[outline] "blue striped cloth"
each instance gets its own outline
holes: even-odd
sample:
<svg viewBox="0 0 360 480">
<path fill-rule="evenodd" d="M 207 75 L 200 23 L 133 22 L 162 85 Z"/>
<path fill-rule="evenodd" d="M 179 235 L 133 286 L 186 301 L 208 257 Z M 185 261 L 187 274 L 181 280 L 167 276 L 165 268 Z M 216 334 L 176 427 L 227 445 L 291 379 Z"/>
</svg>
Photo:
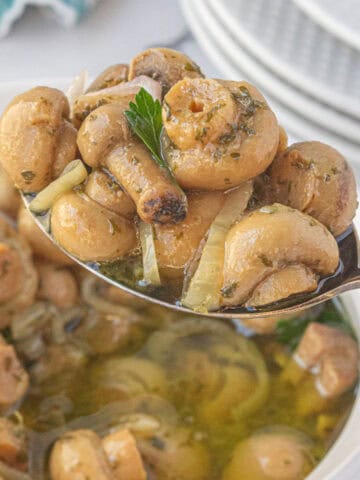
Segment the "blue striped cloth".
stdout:
<svg viewBox="0 0 360 480">
<path fill-rule="evenodd" d="M 77 22 L 87 11 L 90 8 L 95 4 L 97 0 L 0 0 L 0 37 L 5 36 L 9 31 L 14 21 L 20 17 L 27 5 L 33 5 L 43 7 L 45 7 L 53 12 L 61 23 L 66 26 L 71 26 Z"/>
</svg>

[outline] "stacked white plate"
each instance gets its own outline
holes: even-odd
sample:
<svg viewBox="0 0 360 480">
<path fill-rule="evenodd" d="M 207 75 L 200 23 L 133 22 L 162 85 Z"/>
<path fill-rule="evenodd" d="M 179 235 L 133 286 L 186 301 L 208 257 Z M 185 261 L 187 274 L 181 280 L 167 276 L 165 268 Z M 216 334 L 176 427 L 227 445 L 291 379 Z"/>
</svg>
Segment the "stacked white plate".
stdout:
<svg viewBox="0 0 360 480">
<path fill-rule="evenodd" d="M 233 79 L 246 79 L 254 83 L 266 96 L 285 128 L 297 139 L 319 140 L 338 148 L 353 164 L 360 175 L 360 4 L 358 0 L 268 0 L 182 0 L 185 15 L 197 39 L 225 77 Z"/>
</svg>

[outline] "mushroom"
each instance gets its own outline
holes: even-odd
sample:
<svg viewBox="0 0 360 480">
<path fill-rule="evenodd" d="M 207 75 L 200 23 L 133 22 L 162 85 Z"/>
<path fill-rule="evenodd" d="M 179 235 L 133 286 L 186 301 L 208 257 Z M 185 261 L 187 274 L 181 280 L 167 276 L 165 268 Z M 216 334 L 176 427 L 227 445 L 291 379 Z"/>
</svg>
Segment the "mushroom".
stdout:
<svg viewBox="0 0 360 480">
<path fill-rule="evenodd" d="M 270 181 L 274 201 L 282 203 L 298 209 L 314 217 L 330 229 L 335 236 L 341 234 L 351 223 L 357 209 L 357 193 L 354 175 L 351 168 L 343 156 L 337 151 L 331 147 L 322 143 L 313 141 L 294 144 L 276 157 L 269 171 Z"/>
<path fill-rule="evenodd" d="M 11 217 L 15 217 L 21 202 L 20 196 L 14 187 L 13 183 L 5 171 L 0 164 L 0 211 L 11 216 Z"/>
<path fill-rule="evenodd" d="M 34 300 L 38 284 L 38 276 L 34 266 L 30 249 L 27 244 L 19 234 L 4 220 L 0 219 L 0 328 L 4 328 L 9 324 L 12 314 L 32 304 Z"/>
<path fill-rule="evenodd" d="M 71 254 L 84 261 L 111 261 L 122 257 L 136 247 L 137 241 L 134 225 L 124 218 L 102 207 L 84 194 L 74 192 L 70 192 L 61 196 L 52 207 L 51 216 L 51 230 L 54 237 L 59 244 Z"/>
<path fill-rule="evenodd" d="M 114 480 L 147 480 L 147 475 L 143 465 L 142 459 L 136 444 L 136 441 L 132 433 L 127 429 L 119 429 L 112 432 L 102 439 L 102 445 L 107 457 L 112 470 Z"/>
<path fill-rule="evenodd" d="M 314 291 L 317 287 L 318 281 L 318 276 L 309 268 L 303 265 L 296 264 L 285 266 L 281 269 L 271 274 L 258 284 L 253 291 L 250 298 L 246 301 L 246 306 L 254 307 L 272 303 L 295 294 Z"/>
<path fill-rule="evenodd" d="M 312 469 L 314 465 L 314 461 L 311 454 L 311 442 L 305 435 L 298 431 L 287 427 L 279 426 L 268 427 L 254 434 L 237 444 L 231 456 L 231 458 L 222 475 L 222 480 L 303 480 Z"/>
<path fill-rule="evenodd" d="M 27 471 L 28 466 L 27 457 L 27 440 L 24 428 L 22 425 L 18 425 L 5 418 L 0 418 L 0 461 L 4 462 L 7 465 L 21 471 Z"/>
<path fill-rule="evenodd" d="M 126 82 L 128 78 L 129 68 L 128 64 L 116 64 L 110 66 L 98 75 L 88 88 L 87 93 L 92 92 L 115 86 L 121 83 Z"/>
<path fill-rule="evenodd" d="M 67 308 L 76 304 L 78 300 L 79 292 L 78 286 L 74 275 L 70 269 L 65 267 L 61 267 L 45 262 L 38 262 L 36 265 L 39 276 L 39 289 L 37 293 L 38 298 L 50 301 L 53 304 L 61 308 Z"/>
<path fill-rule="evenodd" d="M 16 352 L 13 346 L 1 340 L 0 345 L 0 413 L 6 413 L 13 408 L 17 408 L 20 402 L 28 390 L 29 384 L 29 378 L 27 372 L 25 371 L 17 357 Z"/>
<path fill-rule="evenodd" d="M 49 261 L 58 265 L 69 265 L 74 262 L 58 248 L 51 241 L 42 231 L 36 223 L 33 217 L 23 204 L 18 211 L 17 224 L 21 236 L 27 241 L 31 248 L 33 253 L 39 258 Z"/>
<path fill-rule="evenodd" d="M 111 104 L 100 107 L 86 118 L 81 127 L 78 136 L 78 145 L 84 160 L 88 165 L 94 168 L 104 167 L 108 169 L 115 178 L 123 187 L 136 204 L 137 211 L 142 220 L 149 223 L 179 223 L 185 218 L 187 209 L 186 196 L 175 183 L 167 171 L 156 164 L 147 148 L 135 138 L 131 132 L 124 114 L 124 110 L 120 105 Z"/>
<path fill-rule="evenodd" d="M 85 192 L 90 198 L 109 210 L 130 220 L 133 218 L 136 212 L 136 207 L 133 201 L 126 192 L 124 192 L 118 182 L 108 173 L 102 170 L 95 170 L 88 176 L 85 188 Z"/>
<path fill-rule="evenodd" d="M 56 441 L 50 456 L 50 471 L 52 480 L 113 480 L 114 478 L 112 470 L 108 461 L 100 439 L 92 430 L 76 430 L 67 432 Z"/>
<path fill-rule="evenodd" d="M 150 77 L 157 81 L 161 84 L 164 94 L 175 84 L 184 78 L 195 78 L 204 77 L 198 65 L 191 60 L 188 56 L 178 51 L 166 48 L 151 48 L 134 57 L 131 62 L 129 73 L 129 80 L 141 75 L 145 75 Z"/>
<path fill-rule="evenodd" d="M 275 116 L 258 90 L 247 82 L 235 82 L 198 78 L 185 78 L 173 86 L 165 97 L 163 105 L 163 114 L 164 132 L 162 140 L 164 152 L 178 182 L 184 189 L 223 190 L 236 186 L 264 172 L 275 156 L 279 142 L 279 127 Z"/>
<path fill-rule="evenodd" d="M 294 354 L 294 359 L 299 366 L 306 370 L 315 372 L 317 389 L 322 396 L 328 398 L 337 397 L 353 386 L 358 376 L 359 350 L 358 346 L 355 340 L 345 333 L 335 328 L 315 322 L 312 322 L 307 328 L 297 349 Z"/>
<path fill-rule="evenodd" d="M 208 480 L 210 472 L 210 462 L 209 455 L 205 447 L 200 442 L 196 441 L 192 438 L 191 431 L 185 428 L 172 429 L 166 428 L 148 439 L 138 439 L 138 446 L 143 458 L 151 473 L 159 480 Z"/>
<path fill-rule="evenodd" d="M 225 256 L 223 274 L 223 304 L 227 306 L 239 305 L 245 302 L 250 298 L 257 286 L 271 275 L 290 265 L 301 265 L 309 268 L 314 274 L 322 276 L 334 273 L 339 263 L 339 250 L 335 239 L 327 229 L 319 222 L 313 218 L 301 212 L 279 204 L 273 204 L 261 208 L 250 213 L 237 224 L 231 228 L 227 235 L 225 245 Z M 289 285 L 280 286 L 282 280 L 288 278 L 288 271 L 277 275 L 275 279 L 278 284 L 275 296 L 280 299 L 283 291 L 284 296 L 289 294 Z M 304 283 L 304 275 L 300 275 L 301 285 L 297 281 L 293 288 L 293 293 L 298 293 Z M 310 286 L 311 278 L 305 273 L 305 286 Z"/>
<path fill-rule="evenodd" d="M 184 274 L 184 270 L 198 248 L 212 222 L 220 210 L 224 202 L 225 197 L 222 192 L 216 192 L 212 193 L 204 192 L 198 192 L 188 194 L 188 212 L 185 220 L 178 224 L 174 225 L 154 225 L 156 258 L 161 274 L 168 277 L 180 277 Z"/>
<path fill-rule="evenodd" d="M 37 87 L 15 97 L 5 110 L 2 116 L 0 124 L 0 162 L 14 183 L 16 187 L 27 192 L 37 192 L 41 190 L 60 174 L 68 163 L 76 158 L 76 129 L 68 122 L 69 105 L 65 95 L 59 90 L 46 87 Z"/>
</svg>

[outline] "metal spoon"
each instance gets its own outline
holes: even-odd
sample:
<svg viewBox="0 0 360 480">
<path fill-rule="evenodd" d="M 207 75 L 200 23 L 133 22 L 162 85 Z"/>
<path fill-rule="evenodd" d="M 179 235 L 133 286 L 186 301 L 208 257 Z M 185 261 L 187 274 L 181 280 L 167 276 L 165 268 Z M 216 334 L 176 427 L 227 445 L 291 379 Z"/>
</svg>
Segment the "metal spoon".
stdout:
<svg viewBox="0 0 360 480">
<path fill-rule="evenodd" d="M 139 284 L 138 289 L 132 288 L 120 282 L 115 280 L 101 272 L 99 264 L 91 262 L 84 262 L 75 257 L 58 245 L 49 231 L 49 215 L 39 216 L 30 211 L 29 205 L 34 195 L 21 194 L 25 205 L 38 225 L 53 243 L 75 262 L 108 283 L 129 293 L 151 302 L 177 311 L 215 318 L 243 320 L 276 316 L 296 315 L 309 308 L 324 302 L 346 291 L 360 288 L 360 246 L 359 239 L 354 225 L 350 226 L 344 233 L 337 238 L 340 252 L 340 263 L 337 271 L 332 275 L 320 280 L 317 290 L 311 293 L 296 295 L 272 304 L 257 308 L 239 307 L 206 313 L 193 311 L 183 306 L 177 302 L 160 296 L 155 293 L 151 294 L 144 292 L 144 287 Z"/>
</svg>

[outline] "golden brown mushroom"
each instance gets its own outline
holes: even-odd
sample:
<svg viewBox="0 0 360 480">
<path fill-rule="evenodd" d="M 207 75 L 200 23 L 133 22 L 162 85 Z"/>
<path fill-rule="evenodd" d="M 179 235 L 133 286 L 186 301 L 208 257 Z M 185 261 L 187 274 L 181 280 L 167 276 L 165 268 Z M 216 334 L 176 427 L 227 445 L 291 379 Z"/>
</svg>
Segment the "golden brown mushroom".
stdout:
<svg viewBox="0 0 360 480">
<path fill-rule="evenodd" d="M 108 173 L 102 170 L 95 170 L 88 176 L 85 188 L 85 192 L 90 198 L 109 210 L 110 210 L 117 214 L 125 217 L 129 219 L 133 218 L 136 211 L 136 207 L 133 201 L 126 192 L 124 192 L 118 182 Z"/>
<path fill-rule="evenodd" d="M 93 168 L 106 167 L 123 187 L 136 204 L 138 214 L 144 222 L 167 223 L 175 223 L 180 222 L 185 218 L 187 209 L 186 197 L 180 188 L 176 185 L 168 172 L 156 164 L 147 148 L 135 138 L 131 132 L 121 106 L 112 104 L 100 107 L 86 118 L 81 127 L 78 137 L 78 145 L 85 162 Z"/>
<path fill-rule="evenodd" d="M 136 247 L 137 242 L 135 229 L 134 225 L 124 218 L 101 206 L 82 193 L 69 192 L 58 199 L 52 207 L 51 220 L 51 231 L 57 242 L 71 254 L 84 261 L 111 261 L 122 257 Z"/>
<path fill-rule="evenodd" d="M 34 254 L 38 257 L 49 261 L 58 265 L 71 265 L 73 261 L 57 247 L 53 243 L 41 230 L 36 223 L 30 212 L 26 208 L 25 206 L 21 206 L 18 212 L 17 223 L 20 234 L 29 244 Z"/>
<path fill-rule="evenodd" d="M 65 95 L 59 90 L 46 87 L 37 87 L 14 98 L 3 113 L 0 124 L 0 161 L 16 187 L 28 192 L 38 192 L 50 183 L 53 179 L 57 177 L 67 164 L 76 157 L 76 129 L 68 122 L 69 105 Z"/>
<path fill-rule="evenodd" d="M 357 207 L 357 193 L 354 175 L 351 168 L 343 156 L 330 146 L 317 142 L 304 142 L 291 145 L 275 159 L 269 171 L 270 179 L 270 185 L 273 191 L 273 200 L 298 209 L 314 217 L 330 229 L 335 236 L 341 234 L 351 223 Z"/>
<path fill-rule="evenodd" d="M 90 430 L 77 430 L 66 433 L 56 441 L 51 453 L 50 460 L 50 471 L 52 480 L 113 480 L 114 478 L 112 471 L 104 450 L 102 447 L 101 440 L 95 433 Z"/>
<path fill-rule="evenodd" d="M 277 151 L 279 140 L 279 127 L 275 116 L 258 90 L 247 82 L 235 82 L 197 78 L 186 78 L 173 86 L 165 97 L 163 108 L 164 133 L 163 138 L 163 150 L 178 182 L 185 189 L 226 190 L 260 174 L 270 165 Z"/>
<path fill-rule="evenodd" d="M 188 196 L 188 212 L 185 220 L 179 224 L 173 225 L 154 225 L 156 257 L 161 274 L 170 277 L 177 277 L 182 276 L 187 265 L 203 239 L 212 222 L 223 205 L 225 197 L 222 192 L 207 193 L 207 192 L 190 193 Z"/>
<path fill-rule="evenodd" d="M 86 92 L 91 92 L 100 90 L 117 85 L 123 82 L 126 82 L 128 78 L 129 68 L 128 64 L 116 64 L 110 66 L 98 75 L 88 88 Z"/>
<path fill-rule="evenodd" d="M 242 304 L 250 298 L 257 286 L 269 276 L 290 265 L 298 265 L 306 266 L 317 275 L 324 276 L 333 273 L 337 268 L 339 261 L 339 250 L 335 239 L 323 225 L 311 217 L 294 209 L 278 204 L 273 204 L 252 212 L 232 228 L 227 235 L 225 246 L 224 277 L 223 284 L 223 303 L 228 306 Z M 282 291 L 286 297 L 289 292 L 289 286 L 286 281 L 282 287 L 277 287 L 277 299 L 281 296 Z M 298 283 L 292 293 L 299 293 Z M 277 281 L 281 282 L 282 274 L 277 276 Z"/>
<path fill-rule="evenodd" d="M 129 78 L 130 80 L 140 75 L 145 75 L 150 77 L 157 81 L 162 85 L 164 94 L 175 84 L 183 78 L 194 78 L 203 77 L 201 70 L 191 59 L 184 54 L 175 50 L 164 48 L 150 48 L 133 58 L 130 65 Z"/>
<path fill-rule="evenodd" d="M 67 308 L 76 304 L 78 300 L 79 292 L 78 286 L 74 275 L 69 268 L 59 266 L 44 262 L 38 262 L 36 266 L 39 274 L 39 289 L 37 293 L 38 298 L 50 301 L 53 304 L 61 308 Z"/>
</svg>

